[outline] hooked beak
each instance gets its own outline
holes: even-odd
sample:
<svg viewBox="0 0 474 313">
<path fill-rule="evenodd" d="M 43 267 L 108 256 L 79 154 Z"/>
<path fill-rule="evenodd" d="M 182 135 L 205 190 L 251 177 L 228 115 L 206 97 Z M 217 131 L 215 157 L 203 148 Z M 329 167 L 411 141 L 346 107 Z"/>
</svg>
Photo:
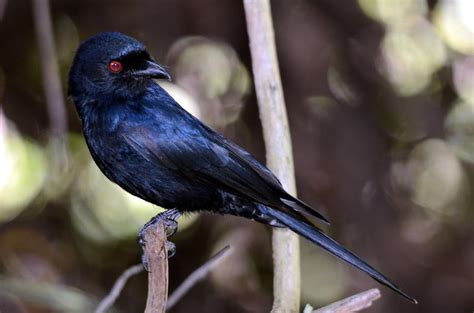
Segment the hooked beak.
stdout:
<svg viewBox="0 0 474 313">
<path fill-rule="evenodd" d="M 133 72 L 133 76 L 140 77 L 144 77 L 160 79 L 165 79 L 169 81 L 171 81 L 171 76 L 164 67 L 153 61 L 147 59 L 146 63 L 146 67 L 143 69 L 136 71 Z"/>
</svg>

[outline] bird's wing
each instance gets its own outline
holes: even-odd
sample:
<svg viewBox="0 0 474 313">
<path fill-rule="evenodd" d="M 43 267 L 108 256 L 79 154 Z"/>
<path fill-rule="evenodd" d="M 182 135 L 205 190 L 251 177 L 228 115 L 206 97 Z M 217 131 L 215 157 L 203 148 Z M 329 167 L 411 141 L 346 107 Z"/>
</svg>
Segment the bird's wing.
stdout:
<svg viewBox="0 0 474 313">
<path fill-rule="evenodd" d="M 204 125 L 199 123 L 198 127 L 192 128 L 186 126 L 169 128 L 161 130 L 138 127 L 129 128 L 123 135 L 126 142 L 135 150 L 150 162 L 157 162 L 190 178 L 237 195 L 242 196 L 271 207 L 278 208 L 300 219 L 304 219 L 301 214 L 314 216 L 327 223 L 327 219 L 309 206 L 285 192 L 277 178 L 264 166 L 243 149 L 223 137 Z"/>
<path fill-rule="evenodd" d="M 277 177 L 266 167 L 245 150 L 239 146 L 219 135 L 221 137 L 221 141 L 225 143 L 229 151 L 242 162 L 247 164 L 256 173 L 268 184 L 272 186 L 274 189 L 279 191 L 279 200 L 284 203 L 284 204 L 305 215 L 309 215 L 317 218 L 329 225 L 329 220 L 313 208 L 302 201 L 292 196 L 285 191 Z"/>
</svg>

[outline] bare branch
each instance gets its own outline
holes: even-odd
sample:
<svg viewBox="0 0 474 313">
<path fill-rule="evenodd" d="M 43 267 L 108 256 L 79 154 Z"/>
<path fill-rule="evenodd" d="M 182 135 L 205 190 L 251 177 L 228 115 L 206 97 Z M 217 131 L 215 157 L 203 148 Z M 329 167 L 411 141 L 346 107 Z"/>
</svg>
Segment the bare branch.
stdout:
<svg viewBox="0 0 474 313">
<path fill-rule="evenodd" d="M 147 228 L 145 236 L 146 245 L 145 246 L 145 252 L 147 256 L 149 273 L 148 274 L 148 293 L 145 313 L 165 313 L 168 293 L 168 261 L 167 238 L 163 222 L 159 222 Z"/>
<path fill-rule="evenodd" d="M 232 250 L 230 246 L 226 246 L 197 269 L 187 277 L 179 287 L 170 295 L 167 306 L 168 310 L 181 300 L 182 297 L 196 284 L 203 279 L 214 269 L 228 256 Z"/>
<path fill-rule="evenodd" d="M 244 4 L 251 51 L 254 78 L 265 142 L 267 164 L 280 180 L 287 191 L 296 196 L 296 189 L 290 135 L 275 47 L 273 25 L 269 0 L 243 0 Z M 274 300 L 272 312 L 298 312 L 300 303 L 300 276 L 299 241 L 298 236 L 286 229 L 274 229 L 273 234 L 274 286 Z"/>
<path fill-rule="evenodd" d="M 7 0 L 0 0 L 0 21 L 2 20 L 4 13 L 7 2 Z"/>
<path fill-rule="evenodd" d="M 33 10 L 36 33 L 37 41 L 42 69 L 43 82 L 46 96 L 48 112 L 50 120 L 50 130 L 53 136 L 60 139 L 65 133 L 67 129 L 66 110 L 65 111 L 64 97 L 62 91 L 54 43 L 52 20 L 51 21 L 49 0 L 33 0 Z"/>
<path fill-rule="evenodd" d="M 374 288 L 361 293 L 360 293 L 336 302 L 327 306 L 313 311 L 312 313 L 344 313 L 357 312 L 362 310 L 371 306 L 373 302 L 381 297 L 381 294 L 378 288 Z"/>
<path fill-rule="evenodd" d="M 124 287 L 127 282 L 131 277 L 140 273 L 144 270 L 142 264 L 131 266 L 131 267 L 124 271 L 116 281 L 114 285 L 109 293 L 99 304 L 94 313 L 103 313 L 111 307 L 115 302 L 119 296 Z"/>
</svg>

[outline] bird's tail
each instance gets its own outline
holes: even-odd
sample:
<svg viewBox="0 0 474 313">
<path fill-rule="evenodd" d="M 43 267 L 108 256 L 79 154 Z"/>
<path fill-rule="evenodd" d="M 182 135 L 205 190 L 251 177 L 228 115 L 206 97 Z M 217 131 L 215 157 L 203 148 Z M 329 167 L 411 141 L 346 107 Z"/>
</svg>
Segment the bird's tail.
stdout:
<svg viewBox="0 0 474 313">
<path fill-rule="evenodd" d="M 267 214 L 286 226 L 293 231 L 326 250 L 330 253 L 350 264 L 371 276 L 375 280 L 393 290 L 413 303 L 418 303 L 415 299 L 409 296 L 382 274 L 375 269 L 353 253 L 331 238 L 326 235 L 315 226 L 299 220 L 285 213 L 272 208 L 267 208 Z"/>
</svg>

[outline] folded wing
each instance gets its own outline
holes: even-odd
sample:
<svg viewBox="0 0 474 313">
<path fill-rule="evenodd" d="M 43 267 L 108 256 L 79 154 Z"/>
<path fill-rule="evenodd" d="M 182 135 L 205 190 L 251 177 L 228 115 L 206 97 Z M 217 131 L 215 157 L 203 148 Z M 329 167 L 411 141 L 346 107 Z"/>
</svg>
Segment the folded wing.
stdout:
<svg viewBox="0 0 474 313">
<path fill-rule="evenodd" d="M 159 162 L 172 170 L 179 171 L 181 175 L 236 195 L 244 197 L 271 207 L 279 209 L 301 220 L 306 220 L 302 215 L 313 216 L 327 223 L 327 219 L 315 210 L 287 193 L 282 187 L 277 178 L 263 165 L 243 149 L 223 137 L 201 123 L 198 128 L 175 127 L 170 131 L 169 127 L 162 131 L 155 129 L 149 129 L 141 127 L 132 127 L 123 132 L 124 138 L 129 145 L 150 162 Z"/>
</svg>

